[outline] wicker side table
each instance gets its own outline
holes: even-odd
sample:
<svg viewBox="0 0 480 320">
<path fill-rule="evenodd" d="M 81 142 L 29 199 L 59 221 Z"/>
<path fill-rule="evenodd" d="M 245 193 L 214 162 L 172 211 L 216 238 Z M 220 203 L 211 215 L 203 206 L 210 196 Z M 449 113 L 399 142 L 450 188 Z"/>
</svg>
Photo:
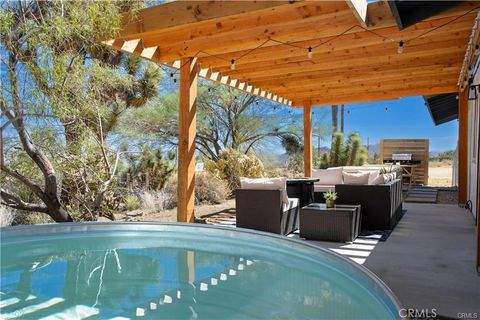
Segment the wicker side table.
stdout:
<svg viewBox="0 0 480 320">
<path fill-rule="evenodd" d="M 337 205 L 333 208 L 327 208 L 325 204 L 313 203 L 309 205 L 301 208 L 299 218 L 300 228 L 300 236 L 307 239 L 342 242 L 350 242 L 354 241 L 360 231 L 361 213 L 361 205 Z"/>
</svg>

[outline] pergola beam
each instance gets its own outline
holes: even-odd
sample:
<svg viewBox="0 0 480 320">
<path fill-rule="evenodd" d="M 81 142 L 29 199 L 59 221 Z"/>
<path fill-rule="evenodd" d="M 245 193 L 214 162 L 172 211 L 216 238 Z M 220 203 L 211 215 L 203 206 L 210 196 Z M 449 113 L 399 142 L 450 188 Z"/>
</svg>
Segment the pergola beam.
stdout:
<svg viewBox="0 0 480 320">
<path fill-rule="evenodd" d="M 356 103 L 389 100 L 409 96 L 414 96 L 431 95 L 436 94 L 457 92 L 458 88 L 456 85 L 449 84 L 449 85 L 430 87 L 402 88 L 392 89 L 385 91 L 375 91 L 367 93 L 363 93 L 360 91 L 355 91 L 341 95 L 331 96 L 323 98 L 317 98 L 312 100 L 312 105 L 319 106 L 338 104 Z M 297 107 L 303 106 L 303 100 L 299 99 L 297 100 L 293 99 L 293 105 Z"/>
<path fill-rule="evenodd" d="M 320 96 L 322 92 L 326 96 L 335 95 L 339 93 L 349 93 L 353 94 L 359 91 L 365 93 L 382 90 L 390 90 L 400 88 L 410 88 L 442 85 L 446 85 L 454 83 L 458 74 L 458 69 L 447 72 L 439 72 L 432 74 L 421 74 L 416 76 L 406 77 L 402 80 L 394 79 L 386 79 L 382 81 L 379 75 L 375 81 L 371 81 L 367 85 L 364 80 L 343 81 L 340 86 L 339 82 L 334 82 L 327 84 L 323 83 L 320 85 L 316 83 L 309 85 L 290 87 L 276 90 L 276 92 L 289 97 L 297 98 L 304 96 L 308 97 L 314 95 Z"/>
<path fill-rule="evenodd" d="M 195 179 L 195 147 L 196 125 L 196 110 L 197 88 L 199 66 L 195 58 L 184 58 L 180 70 L 179 118 L 178 125 L 179 129 L 178 142 L 178 172 L 177 201 L 177 222 L 194 222 Z"/>
<path fill-rule="evenodd" d="M 255 12 L 291 3 L 288 1 L 259 1 L 254 2 L 232 1 L 196 1 L 192 2 L 186 1 L 175 1 L 142 9 L 133 14 L 128 13 L 123 16 L 122 21 L 123 27 L 120 33 L 120 37 L 127 39 L 133 39 L 141 37 L 151 36 L 161 32 L 166 29 L 172 29 L 200 22 L 211 21 L 218 22 L 214 19 L 223 19 L 227 17 L 233 18 L 237 15 L 240 15 L 254 11 Z"/>
<path fill-rule="evenodd" d="M 447 73 L 448 72 L 458 72 L 458 66 L 453 66 L 446 63 L 445 64 L 412 66 L 406 65 L 404 69 L 400 72 L 395 73 L 395 69 L 388 67 L 376 69 L 353 71 L 338 71 L 333 74 L 329 72 L 324 72 L 312 75 L 310 73 L 306 76 L 301 76 L 289 78 L 279 77 L 270 78 L 266 80 L 256 81 L 255 84 L 261 87 L 270 88 L 276 88 L 293 89 L 297 87 L 302 87 L 310 85 L 314 83 L 321 85 L 326 84 L 336 84 L 337 86 L 349 83 L 372 81 L 377 81 L 380 79 L 389 80 L 409 78 L 429 74 L 433 76 Z M 280 93 L 279 89 L 276 89 L 276 92 Z"/>
</svg>

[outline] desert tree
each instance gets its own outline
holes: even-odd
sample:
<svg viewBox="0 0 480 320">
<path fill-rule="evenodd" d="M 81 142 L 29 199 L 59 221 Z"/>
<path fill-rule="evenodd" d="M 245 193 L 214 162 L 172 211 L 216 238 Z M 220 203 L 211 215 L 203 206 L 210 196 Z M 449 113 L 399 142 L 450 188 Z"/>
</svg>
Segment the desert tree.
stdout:
<svg viewBox="0 0 480 320">
<path fill-rule="evenodd" d="M 72 221 L 71 211 L 79 211 L 93 219 L 97 216 L 105 193 L 115 181 L 120 153 L 112 149 L 108 142 L 110 133 L 114 130 L 125 110 L 132 107 L 140 107 L 157 95 L 160 72 L 158 67 L 107 49 L 101 43 L 101 39 L 110 39 L 119 31 L 121 12 L 128 10 L 134 12 L 139 5 L 133 1 L 100 1 L 96 2 L 54 1 L 20 1 L 2 3 L 0 9 L 0 36 L 1 70 L 0 105 L 2 113 L 1 176 L 2 181 L 1 198 L 3 204 L 21 210 L 47 213 L 55 222 Z M 30 171 L 14 165 L 15 160 L 23 156 Z M 8 147 L 4 142 L 3 135 L 16 136 L 18 143 L 11 139 Z M 33 196 L 27 201 L 21 194 L 22 189 L 28 189 Z"/>
<path fill-rule="evenodd" d="M 201 81 L 197 103 L 197 123 L 196 146 L 199 153 L 207 159 L 217 160 L 222 150 L 235 150 L 241 153 L 246 154 L 266 146 L 273 139 L 279 140 L 284 134 L 292 132 L 295 119 L 290 116 L 286 116 L 286 107 L 265 101 L 255 96 L 228 87 L 209 84 Z M 132 110 L 127 117 L 123 118 L 123 133 L 130 137 L 133 131 L 141 135 L 142 139 L 148 136 L 154 141 L 169 146 L 173 149 L 177 147 L 178 125 L 178 92 L 162 96 L 160 106 L 152 104 L 148 107 L 137 110 Z"/>
</svg>

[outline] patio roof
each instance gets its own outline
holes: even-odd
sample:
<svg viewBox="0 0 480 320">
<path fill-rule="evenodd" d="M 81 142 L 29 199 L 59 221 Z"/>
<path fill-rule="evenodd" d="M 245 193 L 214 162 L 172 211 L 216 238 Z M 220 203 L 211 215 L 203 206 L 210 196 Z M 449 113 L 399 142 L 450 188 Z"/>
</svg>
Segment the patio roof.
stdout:
<svg viewBox="0 0 480 320">
<path fill-rule="evenodd" d="M 455 93 L 448 94 L 443 94 L 431 96 L 425 96 L 424 98 L 425 102 L 430 114 L 431 118 L 435 125 L 439 125 L 456 119 L 458 118 L 458 95 Z"/>
<path fill-rule="evenodd" d="M 216 2 L 210 1 L 181 2 L 163 4 L 141 10 L 136 17 L 125 15 L 123 27 L 117 39 L 111 39 L 105 43 L 116 49 L 131 53 L 169 66 L 180 67 L 182 58 L 196 58 L 200 65 L 199 76 L 204 77 L 277 102 L 292 106 L 323 105 L 391 99 L 412 95 L 431 95 L 458 91 L 459 77 L 480 3 L 463 2 L 400 31 L 397 26 L 395 18 L 386 2 L 340 1 L 261 1 L 257 2 L 229 1 Z M 401 40 L 403 45 L 403 53 L 398 53 Z M 311 58 L 307 54 L 311 47 Z"/>
</svg>

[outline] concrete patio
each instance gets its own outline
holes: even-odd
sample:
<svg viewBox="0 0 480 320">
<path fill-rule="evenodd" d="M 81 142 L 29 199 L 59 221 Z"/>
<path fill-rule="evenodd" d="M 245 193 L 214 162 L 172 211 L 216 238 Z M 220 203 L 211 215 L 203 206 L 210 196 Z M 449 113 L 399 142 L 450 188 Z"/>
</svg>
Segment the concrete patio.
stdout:
<svg viewBox="0 0 480 320">
<path fill-rule="evenodd" d="M 308 242 L 327 248 L 348 257 L 371 270 L 389 286 L 406 308 L 426 309 L 430 310 L 435 309 L 437 314 L 445 317 L 471 319 L 480 317 L 480 278 L 475 269 L 475 223 L 470 212 L 455 205 L 425 204 L 404 203 L 404 207 L 407 211 L 388 239 L 384 242 L 374 239 L 357 239 L 353 244 L 313 241 Z"/>
</svg>

